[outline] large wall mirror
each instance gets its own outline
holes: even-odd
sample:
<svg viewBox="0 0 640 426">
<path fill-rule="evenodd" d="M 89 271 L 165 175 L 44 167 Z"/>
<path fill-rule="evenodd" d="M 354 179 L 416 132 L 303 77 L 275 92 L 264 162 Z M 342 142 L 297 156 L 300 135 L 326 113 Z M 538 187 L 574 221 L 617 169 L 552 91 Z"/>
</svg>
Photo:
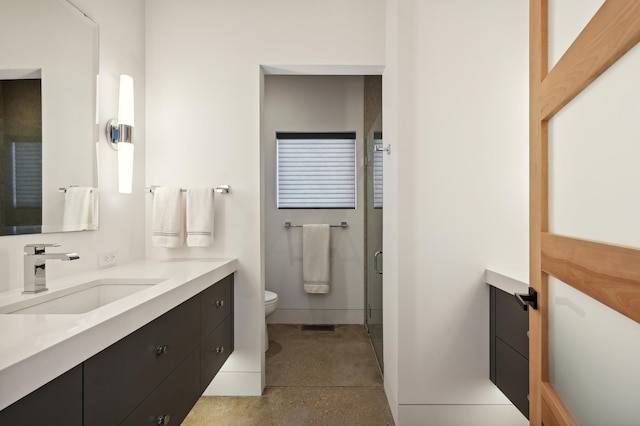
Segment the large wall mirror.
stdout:
<svg viewBox="0 0 640 426">
<path fill-rule="evenodd" d="M 0 235 L 73 231 L 97 229 L 97 176 L 96 143 L 98 139 L 96 104 L 99 49 L 99 26 L 67 0 L 1 0 L 0 5 Z M 65 190 L 75 186 L 72 198 Z M 85 196 L 78 189 L 86 190 L 89 195 Z"/>
</svg>

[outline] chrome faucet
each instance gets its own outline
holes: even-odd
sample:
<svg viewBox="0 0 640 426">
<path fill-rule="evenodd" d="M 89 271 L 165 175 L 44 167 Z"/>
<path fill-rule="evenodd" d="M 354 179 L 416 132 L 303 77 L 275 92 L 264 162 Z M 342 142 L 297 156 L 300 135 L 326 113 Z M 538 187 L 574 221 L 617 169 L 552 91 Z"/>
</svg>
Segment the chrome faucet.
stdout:
<svg viewBox="0 0 640 426">
<path fill-rule="evenodd" d="M 78 253 L 45 253 L 46 247 L 58 247 L 60 244 L 29 244 L 24 247 L 25 252 L 24 261 L 24 289 L 23 294 L 28 294 L 39 293 L 47 290 L 46 285 L 46 260 L 57 260 L 69 261 L 79 259 Z"/>
</svg>

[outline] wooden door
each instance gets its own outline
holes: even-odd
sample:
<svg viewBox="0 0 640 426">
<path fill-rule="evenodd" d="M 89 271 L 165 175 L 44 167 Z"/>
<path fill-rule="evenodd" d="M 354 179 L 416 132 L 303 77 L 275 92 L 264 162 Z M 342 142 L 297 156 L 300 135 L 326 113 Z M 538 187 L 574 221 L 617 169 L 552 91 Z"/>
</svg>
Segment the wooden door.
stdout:
<svg viewBox="0 0 640 426">
<path fill-rule="evenodd" d="M 549 151 L 548 122 L 562 108 L 640 41 L 640 0 L 607 0 L 552 69 L 548 70 L 548 2 L 561 0 L 530 0 L 530 284 L 538 293 L 538 310 L 530 309 L 530 420 L 532 425 L 571 425 L 575 423 L 565 406 L 550 384 L 548 349 L 549 277 L 553 276 L 635 321 L 640 323 L 640 250 L 596 241 L 590 241 L 549 233 L 549 182 L 548 169 Z"/>
</svg>

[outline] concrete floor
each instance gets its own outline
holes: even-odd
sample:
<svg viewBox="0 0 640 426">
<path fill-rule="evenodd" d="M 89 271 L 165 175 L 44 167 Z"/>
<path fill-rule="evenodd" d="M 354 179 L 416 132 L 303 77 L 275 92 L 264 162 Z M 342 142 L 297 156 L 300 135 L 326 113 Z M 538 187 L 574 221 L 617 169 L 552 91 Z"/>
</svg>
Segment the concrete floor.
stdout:
<svg viewBox="0 0 640 426">
<path fill-rule="evenodd" d="M 274 325 L 269 325 L 270 348 L 266 355 L 266 389 L 261 397 L 202 397 L 185 420 L 183 426 L 209 426 L 214 425 L 245 426 L 326 425 L 373 426 L 394 424 L 383 387 L 382 377 L 364 327 L 360 325 L 348 325 L 336 326 L 335 331 L 305 331 L 298 325 Z"/>
</svg>

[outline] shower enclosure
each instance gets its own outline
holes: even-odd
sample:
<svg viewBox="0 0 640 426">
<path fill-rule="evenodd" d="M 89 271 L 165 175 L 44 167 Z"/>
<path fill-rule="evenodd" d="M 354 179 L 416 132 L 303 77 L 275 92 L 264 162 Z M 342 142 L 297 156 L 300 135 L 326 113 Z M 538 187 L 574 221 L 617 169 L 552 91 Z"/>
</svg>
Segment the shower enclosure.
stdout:
<svg viewBox="0 0 640 426">
<path fill-rule="evenodd" d="M 383 283 L 382 222 L 383 215 L 382 196 L 382 167 L 383 151 L 376 151 L 376 146 L 382 148 L 382 116 L 379 112 L 374 123 L 368 133 L 366 143 L 366 212 L 365 223 L 366 229 L 365 236 L 366 256 L 365 269 L 366 291 L 366 326 L 381 370 L 383 370 L 383 306 L 382 287 Z"/>
</svg>

